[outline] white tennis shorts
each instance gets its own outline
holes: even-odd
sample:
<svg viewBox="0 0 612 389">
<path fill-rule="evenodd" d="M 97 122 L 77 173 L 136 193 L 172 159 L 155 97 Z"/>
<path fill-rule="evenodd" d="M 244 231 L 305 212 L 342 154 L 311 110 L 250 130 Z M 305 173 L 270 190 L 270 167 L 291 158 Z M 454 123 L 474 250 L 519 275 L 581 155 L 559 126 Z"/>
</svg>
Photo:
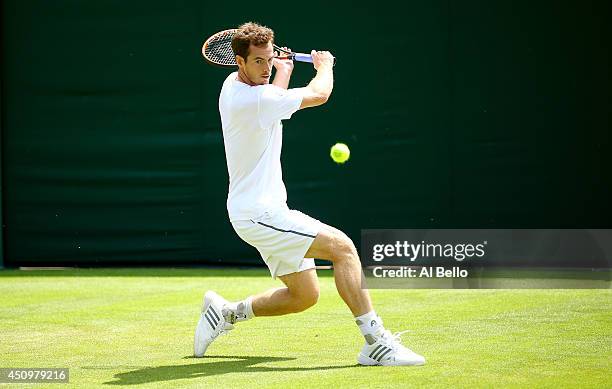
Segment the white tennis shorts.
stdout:
<svg viewBox="0 0 612 389">
<path fill-rule="evenodd" d="M 241 239 L 257 249 L 270 271 L 273 278 L 310 269 L 315 267 L 314 258 L 303 258 L 321 228 L 321 222 L 297 210 L 281 209 L 268 212 L 256 219 L 248 220 L 240 220 L 232 222 L 233 228 Z"/>
</svg>

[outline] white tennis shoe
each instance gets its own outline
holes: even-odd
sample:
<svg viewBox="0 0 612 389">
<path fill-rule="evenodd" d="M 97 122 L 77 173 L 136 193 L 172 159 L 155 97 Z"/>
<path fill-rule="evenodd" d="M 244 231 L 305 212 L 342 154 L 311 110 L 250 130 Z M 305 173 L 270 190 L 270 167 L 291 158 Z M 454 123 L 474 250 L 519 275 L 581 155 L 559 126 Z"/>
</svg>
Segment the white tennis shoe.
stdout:
<svg viewBox="0 0 612 389">
<path fill-rule="evenodd" d="M 404 331 L 393 334 L 386 329 L 380 336 L 378 336 L 372 344 L 366 343 L 358 356 L 358 363 L 362 365 L 373 366 L 373 365 L 390 366 L 415 366 L 425 364 L 425 358 L 415 353 L 411 350 L 401 344 L 401 334 L 408 331 Z"/>
<path fill-rule="evenodd" d="M 205 293 L 201 312 L 201 316 L 196 327 L 194 339 L 194 357 L 202 357 L 211 343 L 219 336 L 234 328 L 234 326 L 226 321 L 222 312 L 224 307 L 228 302 L 213 291 L 209 291 Z"/>
</svg>

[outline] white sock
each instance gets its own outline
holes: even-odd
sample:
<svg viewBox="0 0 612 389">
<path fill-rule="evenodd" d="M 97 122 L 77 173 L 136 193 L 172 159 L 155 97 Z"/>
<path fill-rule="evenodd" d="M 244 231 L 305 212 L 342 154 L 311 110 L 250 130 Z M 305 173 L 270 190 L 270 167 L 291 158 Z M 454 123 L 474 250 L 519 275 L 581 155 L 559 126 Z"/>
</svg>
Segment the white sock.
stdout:
<svg viewBox="0 0 612 389">
<path fill-rule="evenodd" d="M 375 311 L 371 311 L 367 313 L 357 317 L 355 317 L 356 322 L 362 334 L 366 340 L 369 344 L 373 344 L 375 340 L 384 330 L 382 319 L 377 315 Z"/>
<path fill-rule="evenodd" d="M 250 296 L 245 299 L 241 301 L 235 302 L 231 302 L 225 307 L 223 314 L 226 320 L 227 321 L 232 324 L 239 322 L 248 320 L 254 317 L 254 314 L 252 308 L 252 296 Z"/>
</svg>

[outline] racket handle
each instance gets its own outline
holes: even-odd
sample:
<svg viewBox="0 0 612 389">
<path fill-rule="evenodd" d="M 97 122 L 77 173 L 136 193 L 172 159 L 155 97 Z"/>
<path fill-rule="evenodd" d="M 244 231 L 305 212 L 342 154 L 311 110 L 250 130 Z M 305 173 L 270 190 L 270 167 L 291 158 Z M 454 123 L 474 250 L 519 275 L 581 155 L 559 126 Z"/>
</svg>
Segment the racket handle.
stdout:
<svg viewBox="0 0 612 389">
<path fill-rule="evenodd" d="M 313 62 L 312 57 L 310 54 L 298 53 L 294 53 L 293 56 L 293 60 L 300 62 L 314 63 Z M 334 67 L 336 63 L 336 59 L 334 56 L 334 61 L 333 65 Z"/>
<path fill-rule="evenodd" d="M 293 53 L 293 60 L 295 61 L 302 62 L 313 63 L 313 60 L 311 55 L 310 54 L 298 53 Z M 334 61 L 333 66 L 335 66 L 336 62 L 336 58 L 334 58 Z"/>
<path fill-rule="evenodd" d="M 294 61 L 311 63 L 313 62 L 312 57 L 310 54 L 298 53 L 294 53 L 294 58 L 292 59 L 296 60 Z"/>
</svg>

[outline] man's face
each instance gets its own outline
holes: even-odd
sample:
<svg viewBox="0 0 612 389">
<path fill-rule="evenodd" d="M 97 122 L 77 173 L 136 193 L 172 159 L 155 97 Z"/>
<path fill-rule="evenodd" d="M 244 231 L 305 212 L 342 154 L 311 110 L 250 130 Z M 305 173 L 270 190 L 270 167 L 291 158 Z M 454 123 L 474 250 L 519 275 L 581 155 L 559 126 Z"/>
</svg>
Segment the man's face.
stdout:
<svg viewBox="0 0 612 389">
<path fill-rule="evenodd" d="M 237 56 L 237 61 L 240 69 L 243 73 L 253 85 L 261 85 L 268 84 L 269 82 L 272 70 L 274 55 L 273 43 L 269 42 L 267 45 L 259 47 L 252 45 L 250 46 L 248 58 L 244 61 L 241 57 Z"/>
</svg>

